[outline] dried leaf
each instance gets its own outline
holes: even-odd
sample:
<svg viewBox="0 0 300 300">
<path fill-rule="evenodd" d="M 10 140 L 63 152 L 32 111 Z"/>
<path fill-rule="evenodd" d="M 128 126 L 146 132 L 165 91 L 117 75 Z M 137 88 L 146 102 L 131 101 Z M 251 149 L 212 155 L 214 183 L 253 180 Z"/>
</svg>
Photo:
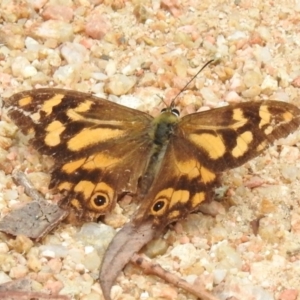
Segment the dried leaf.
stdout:
<svg viewBox="0 0 300 300">
<path fill-rule="evenodd" d="M 22 208 L 14 210 L 4 217 L 0 222 L 0 231 L 16 236 L 19 235 L 24 235 L 30 238 L 39 240 L 54 228 L 68 215 L 67 211 L 60 208 L 55 204 L 48 203 L 35 189 L 23 172 L 17 172 L 14 177 L 15 181 L 19 184 L 25 187 L 26 194 L 32 197 L 33 201 L 27 204 Z"/>
<path fill-rule="evenodd" d="M 157 232 L 157 230 L 153 227 L 151 222 L 142 223 L 138 228 L 131 222 L 129 222 L 118 232 L 109 246 L 107 250 L 103 259 L 99 276 L 100 283 L 105 300 L 110 300 L 110 294 L 111 288 L 114 282 L 119 274 L 125 266 L 132 258 L 133 254 L 137 252 L 154 237 Z"/>
</svg>

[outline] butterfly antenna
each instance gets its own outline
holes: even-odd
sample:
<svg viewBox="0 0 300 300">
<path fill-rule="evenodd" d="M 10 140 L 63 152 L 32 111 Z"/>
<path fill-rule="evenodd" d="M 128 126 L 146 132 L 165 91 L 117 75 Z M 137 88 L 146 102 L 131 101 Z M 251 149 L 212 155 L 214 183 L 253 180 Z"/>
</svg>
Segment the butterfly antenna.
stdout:
<svg viewBox="0 0 300 300">
<path fill-rule="evenodd" d="M 171 103 L 171 107 L 175 107 L 174 106 L 175 101 L 183 91 L 185 91 L 189 84 L 197 77 L 200 72 L 210 64 L 216 60 L 213 59 L 211 60 L 210 60 L 204 64 L 202 68 L 191 78 L 181 90 L 175 97 L 172 101 Z"/>
<path fill-rule="evenodd" d="M 161 102 L 164 103 L 167 108 L 168 106 L 163 97 L 157 94 L 156 95 L 159 99 L 160 97 Z"/>
</svg>

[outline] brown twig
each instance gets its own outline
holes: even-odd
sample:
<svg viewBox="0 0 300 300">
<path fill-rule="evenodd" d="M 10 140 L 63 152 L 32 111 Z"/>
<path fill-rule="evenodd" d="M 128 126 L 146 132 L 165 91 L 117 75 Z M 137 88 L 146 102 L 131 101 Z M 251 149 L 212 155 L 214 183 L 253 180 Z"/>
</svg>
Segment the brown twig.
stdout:
<svg viewBox="0 0 300 300">
<path fill-rule="evenodd" d="M 154 264 L 150 261 L 148 261 L 140 255 L 134 254 L 132 258 L 131 257 L 131 262 L 135 264 L 141 268 L 147 274 L 155 275 L 169 283 L 170 283 L 177 287 L 181 288 L 194 295 L 204 300 L 219 300 L 210 293 L 206 291 L 202 284 L 197 286 L 190 284 L 181 278 L 176 275 L 169 272 L 165 270 L 158 264 Z"/>
<path fill-rule="evenodd" d="M 16 182 L 24 187 L 25 191 L 25 192 L 32 200 L 41 202 L 46 201 L 42 195 L 36 190 L 31 182 L 28 178 L 24 173 L 20 171 L 16 171 L 12 176 L 15 182 Z"/>
<path fill-rule="evenodd" d="M 69 296 L 63 295 L 53 294 L 38 292 L 34 291 L 32 285 L 33 281 L 27 277 L 23 277 L 25 278 L 16 279 L 12 281 L 4 283 L 0 285 L 0 299 L 3 300 L 70 300 Z"/>
</svg>

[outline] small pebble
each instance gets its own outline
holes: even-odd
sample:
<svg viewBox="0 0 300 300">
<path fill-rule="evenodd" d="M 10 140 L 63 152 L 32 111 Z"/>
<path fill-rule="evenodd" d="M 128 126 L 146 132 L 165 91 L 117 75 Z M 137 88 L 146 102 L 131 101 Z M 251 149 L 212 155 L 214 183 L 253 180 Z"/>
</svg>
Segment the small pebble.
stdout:
<svg viewBox="0 0 300 300">
<path fill-rule="evenodd" d="M 272 76 L 267 75 L 264 79 L 261 85 L 262 92 L 266 94 L 270 94 L 278 89 L 278 81 L 271 77 Z"/>
<path fill-rule="evenodd" d="M 113 76 L 109 78 L 109 80 L 105 85 L 105 90 L 107 93 L 119 96 L 127 93 L 133 88 L 136 83 L 136 77 L 134 76 L 126 76 L 122 74 L 117 74 Z"/>
<path fill-rule="evenodd" d="M 81 44 L 77 43 L 65 42 L 61 48 L 61 54 L 64 59 L 69 63 L 67 64 L 81 64 L 86 60 L 88 59 L 88 54 L 87 49 L 83 46 Z"/>
<path fill-rule="evenodd" d="M 42 263 L 40 259 L 38 257 L 31 255 L 29 255 L 28 257 L 27 264 L 27 268 L 28 266 L 29 270 L 31 270 L 35 272 L 36 272 L 40 271 L 42 267 Z"/>
<path fill-rule="evenodd" d="M 68 22 L 72 20 L 73 16 L 73 9 L 70 7 L 63 5 L 47 5 L 42 14 L 42 17 L 46 20 L 52 19 L 55 20 L 67 21 Z"/>
<path fill-rule="evenodd" d="M 260 72 L 252 70 L 247 72 L 246 72 L 244 76 L 244 82 L 247 88 L 250 88 L 261 85 L 263 78 Z"/>
<path fill-rule="evenodd" d="M 52 272 L 55 274 L 59 273 L 62 267 L 62 263 L 60 259 L 58 258 L 52 258 L 54 259 L 50 259 L 47 265 L 48 265 Z"/>
<path fill-rule="evenodd" d="M 11 248 L 18 252 L 19 253 L 26 253 L 32 248 L 33 244 L 32 240 L 31 240 L 27 237 L 23 235 L 19 235 L 14 239 L 10 240 L 9 244 Z"/>
<path fill-rule="evenodd" d="M 65 82 L 63 83 L 71 84 L 76 82 L 79 80 L 80 72 L 78 66 L 74 65 L 69 65 L 63 66 L 58 68 L 53 75 L 53 79 L 58 83 Z"/>
<path fill-rule="evenodd" d="M 61 42 L 71 41 L 73 37 L 73 29 L 72 25 L 64 21 L 60 20 L 48 20 L 44 22 L 31 29 L 34 34 L 38 37 L 44 39 L 52 39 Z"/>
<path fill-rule="evenodd" d="M 300 292 L 295 289 L 287 289 L 283 291 L 282 291 L 278 297 L 279 300 L 297 300 L 298 295 L 299 293 Z"/>
<path fill-rule="evenodd" d="M 25 277 L 28 273 L 29 271 L 27 267 L 26 266 L 18 265 L 16 267 L 12 267 L 9 273 L 9 276 L 14 279 L 19 279 Z"/>
<path fill-rule="evenodd" d="M 85 267 L 87 269 L 92 272 L 93 271 L 95 271 L 99 269 L 101 262 L 100 258 L 96 251 L 94 251 L 85 255 L 84 259 L 83 259 L 82 263 Z"/>
<path fill-rule="evenodd" d="M 111 28 L 111 25 L 107 17 L 103 15 L 99 14 L 94 14 L 89 17 L 85 26 L 85 31 L 87 35 L 94 39 L 100 40 L 101 39 L 108 33 Z"/>
<path fill-rule="evenodd" d="M 184 269 L 190 266 L 196 261 L 197 257 L 197 251 L 193 244 L 184 244 L 182 245 L 178 245 L 171 250 L 170 254 L 173 259 L 179 259 L 179 261 L 180 267 Z"/>
</svg>

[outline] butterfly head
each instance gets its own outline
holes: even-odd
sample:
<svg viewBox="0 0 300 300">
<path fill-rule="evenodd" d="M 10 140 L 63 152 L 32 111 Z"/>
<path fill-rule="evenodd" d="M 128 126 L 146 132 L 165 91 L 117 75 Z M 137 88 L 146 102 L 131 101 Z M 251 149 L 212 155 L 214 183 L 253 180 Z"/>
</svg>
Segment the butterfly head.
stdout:
<svg viewBox="0 0 300 300">
<path fill-rule="evenodd" d="M 161 114 L 167 114 L 165 115 L 170 114 L 176 116 L 178 118 L 180 117 L 180 113 L 178 109 L 175 107 L 173 106 L 175 105 L 170 105 L 172 106 L 164 108 L 161 110 Z"/>
</svg>

